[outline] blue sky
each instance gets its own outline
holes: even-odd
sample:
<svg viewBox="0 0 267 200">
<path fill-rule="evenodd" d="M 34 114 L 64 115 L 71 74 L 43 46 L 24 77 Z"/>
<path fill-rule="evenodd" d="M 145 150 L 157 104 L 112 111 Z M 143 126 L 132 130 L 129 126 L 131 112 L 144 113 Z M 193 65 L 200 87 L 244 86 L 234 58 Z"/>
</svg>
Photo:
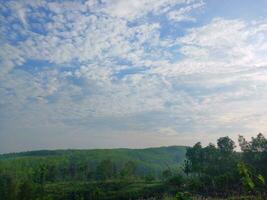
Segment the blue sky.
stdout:
<svg viewBox="0 0 267 200">
<path fill-rule="evenodd" d="M 0 0 L 0 153 L 38 149 L 79 148 L 103 148 L 126 147 L 137 148 L 167 145 L 191 145 L 199 141 L 205 144 L 215 141 L 218 137 L 227 135 L 236 140 L 238 134 L 250 137 L 267 129 L 267 0 L 235 0 L 114 0 L 46 1 L 26 0 L 8 1 Z"/>
</svg>

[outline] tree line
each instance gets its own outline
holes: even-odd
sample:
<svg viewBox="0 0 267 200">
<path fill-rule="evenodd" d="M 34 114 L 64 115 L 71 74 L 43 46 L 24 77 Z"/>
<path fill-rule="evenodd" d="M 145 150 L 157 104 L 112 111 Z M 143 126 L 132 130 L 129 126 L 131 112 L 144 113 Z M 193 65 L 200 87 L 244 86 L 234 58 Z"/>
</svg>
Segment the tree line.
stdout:
<svg viewBox="0 0 267 200">
<path fill-rule="evenodd" d="M 10 169 L 6 168 L 2 165 L 0 165 L 0 199 L 9 200 L 18 200 L 49 199 L 45 193 L 45 186 L 49 184 L 61 182 L 76 182 L 80 181 L 85 182 L 95 181 L 120 180 L 128 181 L 136 178 L 136 173 L 137 165 L 132 161 L 126 161 L 119 169 L 115 164 L 115 163 L 108 159 L 107 160 L 103 160 L 92 170 L 89 165 L 80 164 L 78 160 L 74 158 L 70 158 L 68 162 L 63 166 L 56 163 L 41 163 L 35 166 L 29 165 L 29 169 L 26 171 L 19 171 L 15 168 L 16 169 Z"/>
<path fill-rule="evenodd" d="M 238 141 L 241 152 L 235 151 L 236 146 L 234 141 L 228 137 L 222 137 L 217 140 L 217 146 L 211 143 L 207 146 L 203 147 L 200 142 L 196 143 L 193 147 L 188 148 L 186 154 L 186 158 L 183 170 L 185 174 L 183 190 L 189 190 L 191 193 L 200 194 L 204 196 L 216 196 L 223 197 L 248 195 L 257 196 L 266 196 L 267 187 L 266 186 L 265 181 L 267 177 L 267 141 L 263 134 L 259 133 L 256 137 L 252 137 L 251 141 L 247 141 L 243 136 L 239 136 Z"/>
</svg>

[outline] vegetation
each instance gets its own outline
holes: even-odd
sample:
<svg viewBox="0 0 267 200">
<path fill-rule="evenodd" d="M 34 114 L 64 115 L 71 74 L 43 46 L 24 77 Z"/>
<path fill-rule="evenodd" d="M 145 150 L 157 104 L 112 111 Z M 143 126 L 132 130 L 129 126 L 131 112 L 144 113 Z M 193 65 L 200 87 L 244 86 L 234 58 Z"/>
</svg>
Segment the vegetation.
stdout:
<svg viewBox="0 0 267 200">
<path fill-rule="evenodd" d="M 0 155 L 0 199 L 9 200 L 86 200 L 139 199 L 157 199 L 188 200 L 208 198 L 219 199 L 267 199 L 267 187 L 265 182 L 267 177 L 267 140 L 262 134 L 257 135 L 247 142 L 243 136 L 239 137 L 240 152 L 235 152 L 236 144 L 228 137 L 219 138 L 216 145 L 212 144 L 204 147 L 198 142 L 192 147 L 170 147 L 152 148 L 140 150 L 121 149 L 105 150 L 72 150 L 38 151 Z"/>
</svg>

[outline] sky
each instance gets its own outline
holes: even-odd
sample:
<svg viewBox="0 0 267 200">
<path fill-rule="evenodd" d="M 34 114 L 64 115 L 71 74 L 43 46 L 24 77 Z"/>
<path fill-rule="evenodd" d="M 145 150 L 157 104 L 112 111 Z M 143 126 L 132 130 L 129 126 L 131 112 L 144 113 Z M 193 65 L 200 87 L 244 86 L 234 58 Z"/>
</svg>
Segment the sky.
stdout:
<svg viewBox="0 0 267 200">
<path fill-rule="evenodd" d="M 173 145 L 192 145 L 200 140 L 205 145 L 222 136 L 228 136 L 236 140 L 239 134 L 249 138 L 267 130 L 267 0 L 95 0 L 59 1 L 45 0 L 0 0 L 0 153 L 44 149 L 87 148 L 116 148 L 120 147 L 137 148 Z"/>
</svg>

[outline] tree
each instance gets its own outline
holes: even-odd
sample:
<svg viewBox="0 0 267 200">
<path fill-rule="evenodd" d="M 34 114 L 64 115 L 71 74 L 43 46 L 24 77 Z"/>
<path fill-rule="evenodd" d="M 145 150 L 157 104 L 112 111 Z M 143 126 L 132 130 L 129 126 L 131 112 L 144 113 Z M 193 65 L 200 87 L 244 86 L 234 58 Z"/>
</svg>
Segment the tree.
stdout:
<svg viewBox="0 0 267 200">
<path fill-rule="evenodd" d="M 196 143 L 193 147 L 187 149 L 186 156 L 187 159 L 185 163 L 184 172 L 187 174 L 191 173 L 192 175 L 200 180 L 202 184 L 197 185 L 199 191 L 207 193 L 216 193 L 230 190 L 237 187 L 239 179 L 236 167 L 238 159 L 237 155 L 234 151 L 235 145 L 233 141 L 228 137 L 223 137 L 218 139 L 217 143 L 217 147 L 213 144 L 210 143 L 207 147 L 202 147 L 200 143 Z"/>
<path fill-rule="evenodd" d="M 69 159 L 68 172 L 69 175 L 71 180 L 74 180 L 77 174 L 77 168 L 78 168 L 77 164 L 78 160 L 77 157 L 76 157 L 72 155 L 71 155 Z"/>
<path fill-rule="evenodd" d="M 254 152 L 262 153 L 267 152 L 267 140 L 262 133 L 259 133 L 256 138 L 252 137 L 251 146 L 251 150 Z"/>
<path fill-rule="evenodd" d="M 44 187 L 45 183 L 47 180 L 48 169 L 48 165 L 44 163 L 42 163 L 35 169 L 34 174 L 34 175 L 33 179 L 36 184 L 37 184 L 37 188 L 35 189 L 39 192 L 37 192 L 39 197 L 41 198 L 39 199 L 43 199 L 45 194 Z"/>
<path fill-rule="evenodd" d="M 235 145 L 234 141 L 232 140 L 227 136 L 226 137 L 222 137 L 217 140 L 217 145 L 219 150 L 225 153 L 232 153 L 234 150 L 236 146 Z"/>
<path fill-rule="evenodd" d="M 162 172 L 162 179 L 164 180 L 168 180 L 171 176 L 172 178 L 172 172 L 169 168 L 165 170 Z"/>
<path fill-rule="evenodd" d="M 19 189 L 18 196 L 18 200 L 31 200 L 35 199 L 34 194 L 34 186 L 32 182 L 28 180 L 25 180 L 20 184 Z"/>
<path fill-rule="evenodd" d="M 99 200 L 103 199 L 104 195 L 103 191 L 99 188 L 97 187 L 95 187 L 92 192 L 91 197 L 92 200 Z"/>
<path fill-rule="evenodd" d="M 134 177 L 134 176 L 136 172 L 137 167 L 135 163 L 133 161 L 129 161 L 125 163 L 121 171 L 120 172 L 121 177 L 126 178 L 126 177 L 129 178 Z"/>
<path fill-rule="evenodd" d="M 117 173 L 116 167 L 115 164 L 113 164 L 111 160 L 104 160 L 100 162 L 96 169 L 96 176 L 97 176 L 96 178 L 101 180 L 105 180 L 110 179 L 116 177 Z"/>
<path fill-rule="evenodd" d="M 257 174 L 262 176 L 261 180 L 262 179 L 266 179 L 267 177 L 267 172 L 266 168 L 267 164 L 267 140 L 262 133 L 259 133 L 256 137 L 252 137 L 250 141 L 246 141 L 246 140 L 243 136 L 239 136 L 239 143 L 240 147 L 243 152 L 243 159 L 245 163 L 251 170 L 253 174 Z"/>
<path fill-rule="evenodd" d="M 40 163 L 42 164 L 38 164 L 40 165 L 34 169 L 34 175 L 33 173 L 34 179 L 34 181 L 39 184 L 41 185 L 45 185 L 44 184 L 47 179 L 48 169 L 48 165 L 44 163 Z"/>
<path fill-rule="evenodd" d="M 16 192 L 17 194 L 16 187 L 16 181 L 14 177 L 11 173 L 2 171 L 4 172 L 0 172 L 0 195 L 1 199 L 6 200 L 16 200 Z"/>
<path fill-rule="evenodd" d="M 185 160 L 184 162 L 183 169 L 184 173 L 188 176 L 191 171 L 192 173 L 191 164 L 189 160 Z"/>
<path fill-rule="evenodd" d="M 195 172 L 199 173 L 203 155 L 202 154 L 202 146 L 200 142 L 197 142 L 193 147 L 189 147 L 186 152 L 186 157 L 188 161 L 187 166 L 188 164 L 187 169 L 189 169 L 192 171 L 190 172 Z"/>
</svg>

